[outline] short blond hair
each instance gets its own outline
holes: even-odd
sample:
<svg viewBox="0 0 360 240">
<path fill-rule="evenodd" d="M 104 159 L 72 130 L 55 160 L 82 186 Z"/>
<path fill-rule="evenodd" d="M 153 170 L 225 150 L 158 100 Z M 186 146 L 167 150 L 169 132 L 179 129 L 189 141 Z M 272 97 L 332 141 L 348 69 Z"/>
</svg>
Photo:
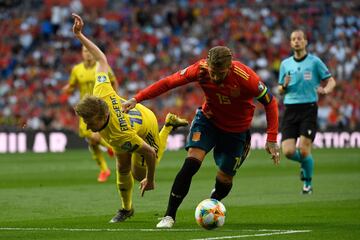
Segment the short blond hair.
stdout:
<svg viewBox="0 0 360 240">
<path fill-rule="evenodd" d="M 85 119 L 91 119 L 95 117 L 100 118 L 104 117 L 108 114 L 109 109 L 105 101 L 100 98 L 93 96 L 87 95 L 81 100 L 80 101 L 74 108 L 77 115 Z"/>
<path fill-rule="evenodd" d="M 207 60 L 208 64 L 212 67 L 219 68 L 225 68 L 230 66 L 232 61 L 232 54 L 230 49 L 224 46 L 218 46 L 211 48 L 208 52 Z"/>
</svg>

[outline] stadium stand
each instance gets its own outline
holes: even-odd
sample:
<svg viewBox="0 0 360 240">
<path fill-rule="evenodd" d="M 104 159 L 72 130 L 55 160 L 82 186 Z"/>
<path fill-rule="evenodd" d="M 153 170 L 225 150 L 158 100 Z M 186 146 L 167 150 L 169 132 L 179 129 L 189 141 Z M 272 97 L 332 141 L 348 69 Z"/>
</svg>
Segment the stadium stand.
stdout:
<svg viewBox="0 0 360 240">
<path fill-rule="evenodd" d="M 109 62 L 119 81 L 119 94 L 125 97 L 131 97 L 140 89 L 159 79 L 192 63 L 200 57 L 204 57 L 210 47 L 216 45 L 228 45 L 233 51 L 236 57 L 254 69 L 275 93 L 280 61 L 291 53 L 288 45 L 290 31 L 299 27 L 304 27 L 310 43 L 308 50 L 324 60 L 337 81 L 337 88 L 331 95 L 321 98 L 319 104 L 319 121 L 321 129 L 345 129 L 352 130 L 360 128 L 360 5 L 358 1 L 349 1 L 345 4 L 341 1 L 290 1 L 274 0 L 270 2 L 249 0 L 245 1 L 222 0 L 140 1 L 47 0 L 11 1 L 1 0 L 0 5 L 0 129 L 66 129 L 75 130 L 77 125 L 72 107 L 77 101 L 77 96 L 70 97 L 61 93 L 61 88 L 67 83 L 71 67 L 80 60 L 80 43 L 73 37 L 71 29 L 72 25 L 71 12 L 81 13 L 86 22 L 85 33 L 97 40 L 106 52 Z M 145 104 L 155 111 L 161 124 L 164 120 L 167 112 L 173 112 L 191 120 L 196 106 L 200 106 L 204 95 L 190 84 L 188 87 L 173 91 Z M 252 126 L 257 127 L 264 126 L 264 111 L 258 110 Z"/>
</svg>

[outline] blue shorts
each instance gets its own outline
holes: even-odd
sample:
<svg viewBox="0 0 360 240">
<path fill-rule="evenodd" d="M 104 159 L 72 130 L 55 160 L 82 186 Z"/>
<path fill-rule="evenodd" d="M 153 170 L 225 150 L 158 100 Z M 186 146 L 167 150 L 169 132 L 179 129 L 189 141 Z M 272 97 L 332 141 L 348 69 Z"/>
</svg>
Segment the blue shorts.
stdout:
<svg viewBox="0 0 360 240">
<path fill-rule="evenodd" d="M 238 133 L 224 132 L 226 131 L 221 130 L 211 123 L 209 119 L 205 117 L 200 108 L 198 109 L 191 125 L 190 132 L 187 138 L 186 151 L 190 148 L 198 148 L 203 150 L 207 153 L 213 149 L 214 159 L 219 169 L 229 175 L 233 176 L 236 174 L 236 170 L 240 167 L 246 158 L 250 150 L 251 136 L 249 131 Z"/>
</svg>

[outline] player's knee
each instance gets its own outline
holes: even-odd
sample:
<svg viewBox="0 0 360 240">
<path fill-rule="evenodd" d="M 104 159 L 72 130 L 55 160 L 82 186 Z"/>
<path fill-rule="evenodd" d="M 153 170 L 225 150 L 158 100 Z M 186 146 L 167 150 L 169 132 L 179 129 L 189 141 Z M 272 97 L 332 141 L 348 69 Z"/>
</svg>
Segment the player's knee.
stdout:
<svg viewBox="0 0 360 240">
<path fill-rule="evenodd" d="M 310 153 L 310 149 L 306 147 L 300 147 L 299 149 L 301 157 L 303 158 L 308 156 Z"/>
<path fill-rule="evenodd" d="M 233 176 L 227 174 L 220 170 L 217 173 L 217 179 L 221 182 L 227 184 L 231 184 L 233 180 Z"/>
<path fill-rule="evenodd" d="M 287 157 L 285 158 L 292 158 L 290 157 L 294 156 L 296 149 L 294 148 L 284 148 L 283 146 L 282 150 L 283 154 Z"/>
<path fill-rule="evenodd" d="M 188 153 L 188 157 L 191 157 L 189 158 L 195 159 L 201 162 L 204 160 L 206 153 L 205 151 L 199 148 L 189 148 Z"/>
</svg>

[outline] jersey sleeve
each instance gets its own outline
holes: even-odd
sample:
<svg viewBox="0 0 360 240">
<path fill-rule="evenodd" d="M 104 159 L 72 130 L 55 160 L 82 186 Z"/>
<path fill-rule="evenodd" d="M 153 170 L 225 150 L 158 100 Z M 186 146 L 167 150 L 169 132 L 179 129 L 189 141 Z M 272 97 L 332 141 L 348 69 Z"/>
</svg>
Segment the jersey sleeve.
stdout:
<svg viewBox="0 0 360 240">
<path fill-rule="evenodd" d="M 116 81 L 116 77 L 111 67 L 109 66 L 108 76 L 111 83 L 112 83 Z"/>
<path fill-rule="evenodd" d="M 103 72 L 97 72 L 95 76 L 95 83 L 93 91 L 93 95 L 98 97 L 102 98 L 111 94 L 115 93 L 114 89 L 113 89 L 107 73 Z"/>
<path fill-rule="evenodd" d="M 111 145 L 117 153 L 118 152 L 126 152 L 131 153 L 143 145 L 144 141 L 141 137 L 139 137 L 133 129 L 129 128 L 130 129 L 126 131 L 121 133 L 121 135 L 117 136 L 113 136 L 111 141 Z"/>
<path fill-rule="evenodd" d="M 327 67 L 323 62 L 321 59 L 317 58 L 315 59 L 317 60 L 316 63 L 317 69 L 319 76 L 321 80 L 321 81 L 325 80 L 331 77 L 331 73 L 329 71 Z"/>
<path fill-rule="evenodd" d="M 136 94 L 135 99 L 139 102 L 149 99 L 155 98 L 156 97 L 166 92 L 179 86 L 181 86 L 197 80 L 197 74 L 199 67 L 198 63 L 197 63 L 166 77 L 158 81 L 144 89 Z"/>
<path fill-rule="evenodd" d="M 254 96 L 259 102 L 263 104 L 265 109 L 267 122 L 267 142 L 277 142 L 278 127 L 279 123 L 278 122 L 278 107 L 276 99 L 272 95 L 266 85 L 262 82 L 257 74 L 249 68 L 248 72 L 251 76 L 250 81 L 250 87 L 252 92 L 254 92 Z"/>
<path fill-rule="evenodd" d="M 285 65 L 284 62 L 281 62 L 279 72 L 278 79 L 278 83 L 281 84 L 279 85 L 284 84 L 284 80 L 286 73 Z"/>
</svg>

